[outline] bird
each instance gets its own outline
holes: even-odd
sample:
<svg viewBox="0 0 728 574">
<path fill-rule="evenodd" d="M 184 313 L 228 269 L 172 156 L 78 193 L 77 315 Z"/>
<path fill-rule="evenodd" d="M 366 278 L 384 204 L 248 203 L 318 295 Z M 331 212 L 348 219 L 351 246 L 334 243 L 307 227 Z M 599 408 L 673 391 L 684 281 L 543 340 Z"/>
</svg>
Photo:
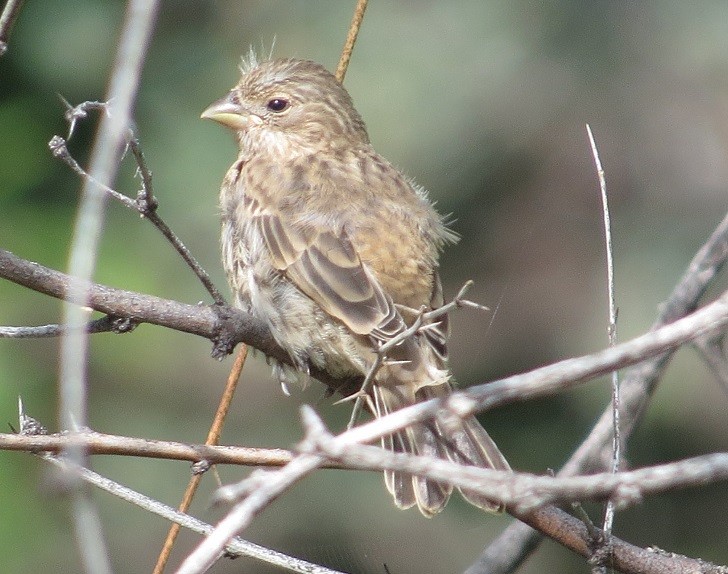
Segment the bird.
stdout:
<svg viewBox="0 0 728 574">
<path fill-rule="evenodd" d="M 208 106 L 201 115 L 233 130 L 240 153 L 225 175 L 220 192 L 222 262 L 237 306 L 263 321 L 295 367 L 273 362 L 284 389 L 288 382 L 306 380 L 310 364 L 336 377 L 371 377 L 367 404 L 376 418 L 421 401 L 451 395 L 454 384 L 447 364 L 448 320 L 446 313 L 428 320 L 410 336 L 401 337 L 406 329 L 444 304 L 438 257 L 445 246 L 458 240 L 429 200 L 426 192 L 374 150 L 364 123 L 345 87 L 323 66 L 310 60 L 282 58 L 259 61 L 253 54 L 240 66 L 241 79 L 225 96 Z M 507 461 L 477 418 L 442 414 L 432 421 L 418 423 L 382 439 L 382 447 L 395 452 L 426 455 L 485 468 L 511 470 Z M 443 510 L 453 490 L 450 484 L 391 470 L 385 472 L 385 484 L 400 509 L 416 507 L 428 518 Z M 501 512 L 502 505 L 475 492 L 460 489 L 465 500 L 488 511 Z M 377 362 L 381 346 L 399 336 L 403 339 L 386 354 L 385 360 Z"/>
</svg>

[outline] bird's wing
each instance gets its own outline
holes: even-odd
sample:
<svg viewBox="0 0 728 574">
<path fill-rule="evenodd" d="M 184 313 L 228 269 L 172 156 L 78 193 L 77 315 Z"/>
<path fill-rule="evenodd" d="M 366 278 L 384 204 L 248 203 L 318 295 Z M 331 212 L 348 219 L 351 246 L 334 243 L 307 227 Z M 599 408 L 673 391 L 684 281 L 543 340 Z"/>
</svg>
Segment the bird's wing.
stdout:
<svg viewBox="0 0 728 574">
<path fill-rule="evenodd" d="M 274 267 L 284 273 L 304 293 L 313 300 L 327 313 L 341 321 L 354 333 L 373 336 L 381 340 L 387 340 L 405 329 L 405 325 L 390 296 L 386 294 L 373 274 L 362 262 L 345 229 L 316 229 L 311 226 L 293 225 L 276 212 L 251 205 L 249 213 L 253 215 L 253 221 L 264 241 Z"/>
</svg>

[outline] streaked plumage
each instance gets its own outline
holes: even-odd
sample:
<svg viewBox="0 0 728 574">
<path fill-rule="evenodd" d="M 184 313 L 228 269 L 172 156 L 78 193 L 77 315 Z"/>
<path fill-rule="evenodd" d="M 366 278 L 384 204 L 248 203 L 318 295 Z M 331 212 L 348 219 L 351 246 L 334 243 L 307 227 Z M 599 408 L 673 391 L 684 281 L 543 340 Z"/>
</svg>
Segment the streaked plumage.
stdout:
<svg viewBox="0 0 728 574">
<path fill-rule="evenodd" d="M 429 310 L 442 305 L 443 298 L 438 271 L 438 257 L 443 246 L 455 239 L 424 194 L 371 147 L 365 126 L 345 89 L 320 65 L 308 61 L 281 59 L 244 66 L 241 80 L 226 97 L 213 104 L 202 115 L 234 129 L 239 146 L 239 156 L 226 175 L 221 190 L 223 262 L 238 306 L 266 321 L 276 339 L 304 373 L 309 362 L 338 376 L 367 374 L 375 358 L 374 349 L 405 329 L 423 305 Z M 447 317 L 427 330 L 406 340 L 388 355 L 393 360 L 378 372 L 372 390 L 376 417 L 428 398 L 452 392 L 446 363 Z M 382 441 L 391 450 L 449 458 L 479 466 L 508 469 L 507 462 L 476 419 L 442 418 L 428 425 L 417 425 Z M 389 471 L 384 479 L 398 506 L 405 508 L 415 505 L 428 517 L 444 508 L 452 487 Z M 464 494 L 474 505 L 493 510 L 496 505 L 475 495 Z"/>
</svg>

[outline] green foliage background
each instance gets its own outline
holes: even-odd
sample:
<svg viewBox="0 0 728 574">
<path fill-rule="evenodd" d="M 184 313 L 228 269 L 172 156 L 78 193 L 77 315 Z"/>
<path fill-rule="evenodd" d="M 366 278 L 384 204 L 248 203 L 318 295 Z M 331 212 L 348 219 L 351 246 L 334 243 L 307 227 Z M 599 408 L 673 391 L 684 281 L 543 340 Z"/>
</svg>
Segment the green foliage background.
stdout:
<svg viewBox="0 0 728 574">
<path fill-rule="evenodd" d="M 372 0 L 346 81 L 377 149 L 428 189 L 442 212 L 453 212 L 462 241 L 443 257 L 443 273 L 450 295 L 469 277 L 477 281 L 472 297 L 496 310 L 495 316 L 461 312 L 453 318 L 452 367 L 462 386 L 474 384 L 605 346 L 607 310 L 600 199 L 584 125 L 591 123 L 607 174 L 612 212 L 621 340 L 644 332 L 689 260 L 727 210 L 728 4 L 722 1 L 678 2 L 456 2 Z M 173 0 L 163 3 L 136 107 L 137 128 L 154 175 L 161 213 L 225 290 L 218 254 L 216 196 L 224 171 L 236 155 L 232 139 L 221 127 L 198 120 L 201 110 L 235 84 L 239 57 L 252 46 L 267 54 L 275 37 L 274 55 L 310 58 L 335 68 L 354 2 Z M 0 247 L 52 267 L 65 268 L 80 183 L 46 148 L 52 135 L 67 131 L 57 93 L 74 103 L 103 98 L 124 8 L 121 2 L 26 2 L 0 67 Z M 253 541 L 352 573 L 393 573 L 462 571 L 511 519 L 484 515 L 457 499 L 433 521 L 394 508 L 378 474 L 326 471 L 307 480 L 268 509 L 245 534 Z M 231 361 L 213 362 L 207 341 L 145 325 L 129 336 L 97 335 L 91 341 L 89 424 L 102 432 L 195 442 L 203 441 Z M 80 570 L 65 502 L 48 479 L 49 468 L 28 455 L 0 451 L 0 570 L 6 573 Z M 726 398 L 692 350 L 681 351 L 626 452 L 635 467 L 727 449 Z M 539 473 L 561 466 L 609 401 L 607 380 L 561 396 L 502 409 L 482 417 L 514 467 Z M 728 491 L 721 485 L 655 497 L 617 516 L 615 533 L 636 545 L 652 545 L 717 562 L 728 563 Z M 117 204 L 109 204 L 96 277 L 99 282 L 190 302 L 208 300 L 202 288 L 151 226 Z M 301 438 L 298 405 L 313 402 L 334 429 L 344 426 L 349 406 L 332 406 L 319 385 L 284 398 L 260 357 L 249 362 L 222 442 L 287 448 Z M 16 396 L 22 395 L 28 412 L 56 430 L 57 341 L 0 340 L 0 421 L 16 421 Z M 165 522 L 96 492 L 116 573 L 149 571 L 167 529 Z M 98 456 L 94 469 L 175 506 L 188 478 L 187 464 Z M 33 325 L 59 321 L 59 303 L 3 281 L 0 285 L 0 325 Z M 523 572 L 585 572 L 584 562 L 547 541 Z M 97 118 L 82 125 L 70 144 L 75 157 L 85 161 Z M 243 559 L 220 563 L 214 572 L 270 573 L 272 569 Z M 193 512 L 211 522 L 221 514 L 207 505 L 214 481 L 209 476 Z M 133 195 L 139 184 L 127 158 L 117 188 Z M 223 481 L 240 479 L 247 469 L 222 468 Z M 174 556 L 178 560 L 197 539 L 185 534 Z"/>
</svg>

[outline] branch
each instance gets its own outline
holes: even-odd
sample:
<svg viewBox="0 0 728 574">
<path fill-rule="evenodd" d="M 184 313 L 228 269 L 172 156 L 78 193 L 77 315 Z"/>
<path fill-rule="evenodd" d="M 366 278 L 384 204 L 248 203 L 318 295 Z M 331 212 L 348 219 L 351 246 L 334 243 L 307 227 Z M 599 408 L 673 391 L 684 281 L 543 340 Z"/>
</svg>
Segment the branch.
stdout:
<svg viewBox="0 0 728 574">
<path fill-rule="evenodd" d="M 656 330 L 687 315 L 696 308 L 700 299 L 728 259 L 728 213 L 696 254 L 671 294 L 659 307 L 659 313 L 650 330 Z M 640 421 L 661 376 L 675 351 L 671 351 L 639 364 L 626 372 L 620 387 L 620 410 L 622 439 L 626 440 Z M 488 546 L 474 564 L 467 570 L 465 574 L 503 574 L 513 572 L 538 545 L 538 533 L 523 524 L 517 522 L 512 524 Z M 611 458 L 611 443 L 613 423 L 611 403 L 606 408 L 590 433 L 559 472 L 559 476 L 568 476 L 606 468 Z"/>
<path fill-rule="evenodd" d="M 641 548 L 611 536 L 612 552 L 606 565 L 615 570 L 630 574 L 728 574 L 728 568 L 703 561 L 664 551 L 653 547 Z M 514 515 L 526 524 L 540 532 L 547 533 L 549 537 L 580 555 L 588 558 L 592 556 L 593 538 L 584 522 L 553 506 L 549 506 L 525 515 Z M 467 569 L 466 574 L 473 574 L 481 570 Z"/>
<path fill-rule="evenodd" d="M 124 206 L 138 213 L 153 224 L 178 253 L 204 286 L 216 304 L 223 305 L 226 301 L 213 283 L 209 275 L 194 257 L 186 246 L 159 215 L 157 211 L 159 204 L 153 193 L 152 175 L 147 165 L 139 140 L 130 127 L 126 133 L 128 145 L 135 159 L 142 182 L 142 186 L 135 200 L 98 181 L 83 169 L 71 154 L 66 141 L 62 136 L 54 135 L 48 144 L 53 156 L 64 162 L 88 185 L 92 184 L 109 197 L 119 202 Z M 78 120 L 87 117 L 89 109 L 103 109 L 108 115 L 108 103 L 87 101 L 73 107 L 65 99 L 61 98 L 67 109 L 65 116 L 69 124 L 69 139 Z"/>
<path fill-rule="evenodd" d="M 195 574 L 206 571 L 216 560 L 227 541 L 244 528 L 275 499 L 327 461 L 340 462 L 347 468 L 397 470 L 446 482 L 468 490 L 475 490 L 494 500 L 505 504 L 508 511 L 583 556 L 594 557 L 593 539 L 583 523 L 554 508 L 532 509 L 549 501 L 611 498 L 621 505 L 634 504 L 643 494 L 728 479 L 728 453 L 721 453 L 630 472 L 571 478 L 554 478 L 465 466 L 441 459 L 388 452 L 379 447 L 365 446 L 358 427 L 336 436 L 331 435 L 310 407 L 302 407 L 306 438 L 300 445 L 301 454 L 279 471 L 259 471 L 237 484 L 224 487 L 218 491 L 218 499 L 236 503 L 211 533 L 181 565 L 178 574 Z M 659 573 L 678 571 L 662 567 L 670 563 L 667 557 L 655 560 L 652 552 L 610 537 L 611 551 L 609 564 L 626 572 Z M 691 566 L 693 572 L 706 565 L 685 557 L 683 566 Z M 397 412 L 363 426 L 374 429 Z"/>
<path fill-rule="evenodd" d="M 69 331 L 66 325 L 51 324 L 34 327 L 22 327 L 0 326 L 0 338 L 16 338 L 20 339 L 29 338 L 39 338 L 58 337 L 64 335 Z M 137 325 L 129 319 L 116 317 L 108 315 L 92 321 L 86 324 L 85 332 L 91 334 L 106 332 L 111 332 L 119 334 L 133 331 Z"/>
<path fill-rule="evenodd" d="M 672 489 L 698 486 L 728 479 L 728 453 L 716 453 L 630 471 L 601 473 L 587 476 L 567 477 L 540 476 L 528 473 L 496 470 L 464 465 L 444 459 L 388 451 L 379 447 L 353 443 L 341 435 L 337 437 L 329 433 L 310 407 L 302 407 L 308 411 L 303 415 L 307 428 L 306 439 L 298 446 L 299 453 L 321 455 L 345 468 L 365 470 L 393 470 L 424 477 L 470 491 L 474 491 L 505 506 L 516 515 L 524 515 L 548 504 L 590 500 L 595 501 L 612 500 L 619 509 L 630 507 L 640 502 L 645 495 L 660 493 Z"/>
<path fill-rule="evenodd" d="M 644 495 L 689 486 L 697 486 L 728 478 L 728 453 L 719 453 L 633 471 L 569 478 L 557 478 L 471 467 L 436 458 L 391 452 L 377 447 L 354 444 L 331 435 L 309 407 L 304 407 L 303 418 L 307 429 L 306 438 L 300 447 L 304 454 L 324 456 L 349 468 L 394 470 L 427 477 L 469 490 L 474 490 L 505 505 L 508 512 L 573 551 L 591 560 L 597 557 L 605 559 L 604 564 L 624 572 L 665 574 L 691 572 L 726 572 L 726 570 L 700 560 L 633 546 L 603 531 L 598 531 L 599 539 L 608 541 L 608 554 L 603 553 L 595 538 L 583 522 L 554 507 L 534 508 L 549 502 L 561 502 L 569 500 L 598 500 L 607 498 L 620 508 L 639 502 Z"/>
<path fill-rule="evenodd" d="M 702 336 L 724 330 L 728 324 L 728 291 L 712 303 L 684 318 L 634 339 L 594 354 L 562 361 L 525 373 L 469 388 L 444 399 L 430 400 L 400 410 L 378 420 L 388 422 L 384 432 L 376 432 L 363 442 L 377 439 L 384 435 L 401 429 L 410 424 L 434 417 L 438 409 L 444 406 L 461 417 L 515 401 L 524 401 L 539 396 L 549 395 L 582 383 L 590 379 L 665 353 Z M 115 316 L 126 317 L 140 323 L 151 323 L 215 340 L 222 338 L 231 348 L 239 342 L 244 342 L 270 356 L 290 364 L 292 359 L 276 344 L 264 323 L 238 310 L 227 307 L 195 306 L 96 284 L 89 284 L 90 306 L 97 310 Z M 6 250 L 0 250 L 0 276 L 40 292 L 63 299 L 68 279 L 64 274 L 21 259 Z M 311 375 L 334 389 L 346 394 L 358 390 L 357 381 L 338 379 L 334 376 L 311 366 Z M 371 431 L 370 425 L 362 425 L 350 431 L 364 434 Z"/>
<path fill-rule="evenodd" d="M 217 446 L 200 444 L 193 445 L 171 441 L 163 441 L 107 434 L 86 430 L 77 432 L 72 438 L 67 434 L 10 434 L 0 433 L 0 450 L 22 451 L 34 453 L 45 452 L 56 454 L 60 453 L 73 441 L 79 443 L 89 455 L 116 455 L 171 460 L 188 461 L 192 463 L 206 462 L 210 464 L 227 464 L 253 466 L 283 466 L 292 460 L 291 452 L 283 449 L 269 449 L 226 446 Z"/>
<path fill-rule="evenodd" d="M 66 290 L 62 307 L 63 323 L 69 329 L 60 342 L 59 389 L 59 413 L 63 429 L 73 429 L 86 424 L 87 410 L 87 382 L 86 375 L 88 344 L 86 328 L 91 311 L 86 308 L 89 297 L 89 282 L 93 275 L 103 222 L 105 196 L 94 182 L 111 185 L 118 170 L 118 157 L 127 127 L 131 122 L 131 114 L 141 75 L 141 71 L 156 19 L 159 0 L 129 0 L 109 82 L 107 100 L 111 102 L 112 113 L 102 118 L 91 152 L 89 171 L 93 179 L 84 182 L 69 251 L 69 273 L 72 277 Z M 111 567 L 101 531 L 100 518 L 87 492 L 80 488 L 80 482 L 72 482 L 70 497 L 75 535 L 79 548 L 80 558 L 86 572 L 98 574 L 111 573 Z M 64 454 L 70 461 L 82 465 L 85 454 L 75 445 Z"/>
<path fill-rule="evenodd" d="M 212 530 L 212 526 L 201 521 L 187 514 L 179 512 L 168 506 L 106 478 L 88 469 L 74 465 L 61 459 L 48 455 L 43 457 L 47 461 L 91 484 L 119 498 L 170 521 L 203 535 L 208 535 Z M 233 556 L 247 556 L 295 572 L 303 574 L 344 574 L 339 572 L 286 555 L 239 538 L 233 538 L 226 547 L 224 551 Z"/>
<path fill-rule="evenodd" d="M 95 310 L 116 317 L 127 318 L 136 323 L 149 323 L 200 336 L 213 341 L 213 357 L 221 358 L 230 353 L 237 343 L 243 342 L 282 362 L 293 366 L 291 358 L 275 341 L 264 323 L 251 315 L 229 306 L 192 305 L 153 296 L 92 283 L 89 286 L 89 306 Z M 0 277 L 4 278 L 35 291 L 63 300 L 71 278 L 66 274 L 20 258 L 8 251 L 0 249 Z M 342 380 L 310 365 L 310 375 L 333 389 L 345 395 L 355 392 L 361 384 L 361 379 Z"/>
<path fill-rule="evenodd" d="M 586 124 L 587 131 L 597 172 L 601 196 L 604 226 L 606 251 L 609 318 L 608 334 L 610 346 L 615 346 L 617 339 L 617 308 L 615 298 L 615 285 L 611 226 L 605 173 L 603 169 L 594 137 L 590 125 Z M 611 470 L 615 473 L 619 470 L 621 458 L 621 449 L 620 424 L 619 420 L 620 410 L 619 376 L 617 371 L 613 371 L 611 375 L 612 397 L 612 423 L 613 429 Z M 604 540 L 609 544 L 614 519 L 615 507 L 612 500 L 609 500 L 606 507 L 603 522 Z M 606 574 L 606 568 L 601 564 L 597 564 L 594 571 L 602 574 Z M 609 551 L 608 547 L 604 550 Z"/>
</svg>

